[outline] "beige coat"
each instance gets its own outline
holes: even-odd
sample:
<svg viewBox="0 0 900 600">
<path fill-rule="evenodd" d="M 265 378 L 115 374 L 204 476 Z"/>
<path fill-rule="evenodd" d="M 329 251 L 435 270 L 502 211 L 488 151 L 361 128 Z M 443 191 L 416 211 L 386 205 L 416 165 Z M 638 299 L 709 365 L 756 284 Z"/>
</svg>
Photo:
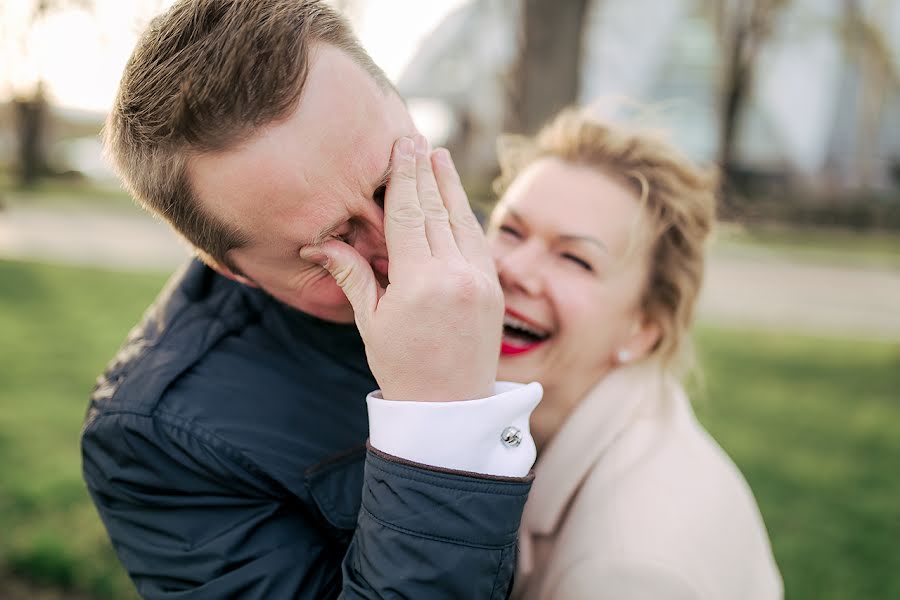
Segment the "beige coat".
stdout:
<svg viewBox="0 0 900 600">
<path fill-rule="evenodd" d="M 520 534 L 519 566 L 513 598 L 525 600 L 565 599 L 654 600 L 766 600 L 783 598 L 783 587 L 764 525 L 751 490 L 732 461 L 699 424 L 680 385 L 664 378 L 654 362 L 620 368 L 609 375 L 583 400 L 537 460 L 535 481 L 524 512 Z"/>
</svg>

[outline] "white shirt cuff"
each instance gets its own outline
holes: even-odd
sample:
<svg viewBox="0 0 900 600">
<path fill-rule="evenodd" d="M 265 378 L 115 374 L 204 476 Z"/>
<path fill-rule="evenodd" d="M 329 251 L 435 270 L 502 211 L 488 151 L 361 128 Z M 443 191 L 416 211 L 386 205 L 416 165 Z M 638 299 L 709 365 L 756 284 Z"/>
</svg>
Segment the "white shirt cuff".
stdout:
<svg viewBox="0 0 900 600">
<path fill-rule="evenodd" d="M 513 477 L 523 477 L 528 474 L 536 459 L 536 451 L 529 427 L 529 416 L 541 399 L 543 391 L 539 383 L 522 384 L 497 381 L 494 396 L 475 400 L 439 402 L 397 401 L 384 400 L 378 390 L 367 396 L 371 446 L 396 457 L 431 466 L 475 473 Z"/>
</svg>

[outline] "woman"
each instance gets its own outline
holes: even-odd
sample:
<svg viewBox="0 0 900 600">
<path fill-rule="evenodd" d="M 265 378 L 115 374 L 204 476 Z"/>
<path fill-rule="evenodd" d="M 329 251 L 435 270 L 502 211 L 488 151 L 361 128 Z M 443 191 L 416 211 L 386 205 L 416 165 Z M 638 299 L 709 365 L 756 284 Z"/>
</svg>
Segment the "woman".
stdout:
<svg viewBox="0 0 900 600">
<path fill-rule="evenodd" d="M 678 378 L 688 354 L 688 334 L 703 274 L 704 246 L 714 221 L 714 181 L 654 136 L 594 122 L 583 113 L 568 111 L 559 116 L 533 139 L 506 148 L 502 155 L 501 200 L 493 215 L 489 234 L 507 307 L 499 379 L 542 382 L 545 397 L 532 416 L 531 429 L 539 451 L 535 482 L 523 517 L 515 597 L 529 600 L 554 598 L 665 599 L 780 599 L 782 584 L 763 523 L 750 489 L 733 463 L 698 424 Z"/>
</svg>

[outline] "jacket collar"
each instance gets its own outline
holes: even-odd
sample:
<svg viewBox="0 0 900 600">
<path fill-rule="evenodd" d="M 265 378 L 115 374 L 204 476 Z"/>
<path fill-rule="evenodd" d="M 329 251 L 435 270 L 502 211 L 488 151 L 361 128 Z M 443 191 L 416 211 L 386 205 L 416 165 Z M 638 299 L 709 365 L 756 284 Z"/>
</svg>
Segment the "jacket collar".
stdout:
<svg viewBox="0 0 900 600">
<path fill-rule="evenodd" d="M 234 283 L 241 288 L 246 300 L 255 310 L 258 315 L 262 325 L 270 334 L 281 342 L 286 350 L 299 360 L 306 362 L 309 358 L 308 353 L 314 348 L 316 352 L 328 355 L 335 361 L 372 379 L 373 388 L 377 385 L 369 369 L 364 345 L 355 323 L 342 324 L 326 321 L 291 307 L 274 298 L 262 289 L 253 288 Z"/>
<path fill-rule="evenodd" d="M 604 377 L 579 404 L 538 458 L 535 470 L 535 480 L 522 517 L 522 538 L 532 535 L 549 535 L 556 530 L 568 505 L 593 466 L 616 439 L 642 411 L 656 411 L 664 395 L 665 377 L 657 361 L 647 361 L 615 369 Z"/>
</svg>

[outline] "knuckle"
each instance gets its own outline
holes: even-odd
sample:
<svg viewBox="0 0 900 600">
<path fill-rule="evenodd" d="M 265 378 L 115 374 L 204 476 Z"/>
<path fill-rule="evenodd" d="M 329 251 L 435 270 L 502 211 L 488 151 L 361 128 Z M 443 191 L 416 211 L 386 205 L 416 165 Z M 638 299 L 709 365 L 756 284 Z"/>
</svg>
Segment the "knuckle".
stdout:
<svg viewBox="0 0 900 600">
<path fill-rule="evenodd" d="M 422 210 L 417 204 L 404 204 L 389 211 L 386 216 L 392 223 L 405 228 L 414 228 L 421 227 L 424 222 L 424 215 Z"/>
<path fill-rule="evenodd" d="M 452 223 L 453 226 L 461 229 L 475 231 L 483 232 L 481 225 L 470 210 L 456 211 L 451 217 Z"/>
<path fill-rule="evenodd" d="M 455 168 L 450 167 L 442 165 L 438 170 L 441 177 L 446 179 L 446 181 L 455 185 L 461 182 L 460 177 L 458 173 Z"/>
<path fill-rule="evenodd" d="M 481 294 L 479 283 L 474 275 L 469 269 L 457 268 L 452 270 L 447 280 L 451 284 L 449 289 L 445 291 L 452 299 L 467 304 L 478 299 Z"/>
<path fill-rule="evenodd" d="M 449 222 L 450 216 L 438 197 L 434 197 L 427 202 L 423 201 L 422 211 L 424 215 L 428 220 L 433 221 Z"/>
<path fill-rule="evenodd" d="M 397 166 L 390 176 L 389 187 L 398 183 L 405 184 L 415 184 L 417 178 L 415 169 L 410 166 Z"/>
<path fill-rule="evenodd" d="M 347 289 L 351 281 L 352 273 L 352 268 L 349 266 L 342 266 L 332 271 L 332 276 L 340 288 Z"/>
<path fill-rule="evenodd" d="M 429 175 L 433 173 L 433 172 L 430 160 L 427 159 L 423 160 L 420 159 L 416 161 L 416 168 L 417 172 L 421 175 Z"/>
</svg>

